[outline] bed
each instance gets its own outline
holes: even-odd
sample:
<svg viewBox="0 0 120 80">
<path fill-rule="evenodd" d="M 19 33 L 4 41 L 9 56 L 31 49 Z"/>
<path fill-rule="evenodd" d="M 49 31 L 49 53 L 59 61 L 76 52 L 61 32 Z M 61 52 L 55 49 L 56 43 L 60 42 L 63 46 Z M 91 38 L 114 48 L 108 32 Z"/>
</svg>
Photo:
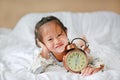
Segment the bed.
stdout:
<svg viewBox="0 0 120 80">
<path fill-rule="evenodd" d="M 104 11 L 100 11 L 96 12 L 87 12 L 83 13 L 77 12 L 78 13 L 68 12 L 61 12 L 41 13 L 31 13 L 27 14 L 20 19 L 14 28 L 14 29 L 1 28 L 0 31 L 0 80 L 120 80 L 120 30 L 120 15 L 116 13 L 112 12 Z M 44 73 L 39 74 L 35 74 L 30 71 L 31 67 L 33 60 L 33 59 L 39 51 L 39 48 L 35 46 L 34 33 L 34 29 L 35 25 L 43 16 L 47 16 L 48 15 L 53 15 L 59 18 L 64 24 L 68 29 L 68 35 L 69 39 L 72 39 L 76 37 L 79 37 L 84 34 L 87 38 L 90 46 L 91 52 L 90 54 L 94 56 L 94 57 L 98 57 L 102 59 L 104 61 L 105 67 L 104 71 L 100 71 L 97 73 L 90 76 L 88 76 L 84 77 L 79 74 L 68 72 L 63 68 L 65 67 L 55 66 L 57 65 L 48 67 Z"/>
</svg>

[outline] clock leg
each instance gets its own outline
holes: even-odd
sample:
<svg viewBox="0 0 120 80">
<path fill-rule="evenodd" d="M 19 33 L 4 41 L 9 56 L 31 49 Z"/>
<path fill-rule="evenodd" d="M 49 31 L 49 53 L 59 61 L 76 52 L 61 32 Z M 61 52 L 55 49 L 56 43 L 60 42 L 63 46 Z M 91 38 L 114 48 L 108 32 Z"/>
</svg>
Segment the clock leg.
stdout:
<svg viewBox="0 0 120 80">
<path fill-rule="evenodd" d="M 69 72 L 69 70 L 66 71 Z"/>
</svg>

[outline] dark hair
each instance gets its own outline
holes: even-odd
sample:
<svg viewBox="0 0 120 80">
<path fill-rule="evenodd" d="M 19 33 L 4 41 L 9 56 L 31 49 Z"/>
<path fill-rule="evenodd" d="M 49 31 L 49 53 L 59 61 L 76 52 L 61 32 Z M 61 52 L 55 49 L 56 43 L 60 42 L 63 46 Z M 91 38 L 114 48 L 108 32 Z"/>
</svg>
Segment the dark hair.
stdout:
<svg viewBox="0 0 120 80">
<path fill-rule="evenodd" d="M 38 44 L 37 39 L 42 42 L 41 40 L 41 36 L 39 32 L 39 28 L 43 25 L 51 21 L 55 21 L 59 26 L 60 24 L 61 30 L 62 28 L 65 33 L 66 33 L 67 28 L 63 25 L 63 24 L 57 17 L 53 16 L 46 16 L 48 17 L 44 17 L 36 24 L 35 29 L 35 41 L 38 47 L 40 47 Z"/>
</svg>

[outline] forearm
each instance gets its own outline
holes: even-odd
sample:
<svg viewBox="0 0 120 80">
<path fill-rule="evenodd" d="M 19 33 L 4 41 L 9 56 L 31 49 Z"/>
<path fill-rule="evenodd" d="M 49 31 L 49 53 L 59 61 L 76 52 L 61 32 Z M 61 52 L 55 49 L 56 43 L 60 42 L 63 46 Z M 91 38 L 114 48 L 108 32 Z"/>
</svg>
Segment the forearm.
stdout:
<svg viewBox="0 0 120 80">
<path fill-rule="evenodd" d="M 32 66 L 31 67 L 31 71 L 34 73 L 40 73 L 44 72 L 48 65 L 49 66 L 51 64 L 53 64 L 53 60 L 51 58 L 47 59 L 43 58 L 40 54 L 34 59 Z"/>
</svg>

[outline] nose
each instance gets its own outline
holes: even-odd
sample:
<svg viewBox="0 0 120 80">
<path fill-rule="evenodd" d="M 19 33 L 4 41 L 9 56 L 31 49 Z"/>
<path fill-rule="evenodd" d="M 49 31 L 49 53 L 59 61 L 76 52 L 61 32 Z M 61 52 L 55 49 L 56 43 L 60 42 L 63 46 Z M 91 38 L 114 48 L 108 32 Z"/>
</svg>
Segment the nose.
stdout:
<svg viewBox="0 0 120 80">
<path fill-rule="evenodd" d="M 57 44 L 59 44 L 60 41 L 57 37 L 55 40 L 54 38 L 54 43 Z"/>
</svg>

